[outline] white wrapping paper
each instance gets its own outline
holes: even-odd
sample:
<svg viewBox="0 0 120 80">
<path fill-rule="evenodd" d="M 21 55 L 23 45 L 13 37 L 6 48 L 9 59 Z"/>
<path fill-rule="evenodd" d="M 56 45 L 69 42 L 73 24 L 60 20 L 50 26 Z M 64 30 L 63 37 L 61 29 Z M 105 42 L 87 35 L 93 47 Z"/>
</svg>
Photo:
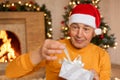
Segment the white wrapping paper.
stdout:
<svg viewBox="0 0 120 80">
<path fill-rule="evenodd" d="M 80 56 L 76 58 L 76 59 L 72 61 L 70 59 L 66 59 L 66 57 L 62 63 L 62 65 L 59 75 L 59 77 L 61 77 L 68 80 L 93 80 L 94 74 L 91 72 L 83 68 L 84 65 L 81 60 Z"/>
</svg>

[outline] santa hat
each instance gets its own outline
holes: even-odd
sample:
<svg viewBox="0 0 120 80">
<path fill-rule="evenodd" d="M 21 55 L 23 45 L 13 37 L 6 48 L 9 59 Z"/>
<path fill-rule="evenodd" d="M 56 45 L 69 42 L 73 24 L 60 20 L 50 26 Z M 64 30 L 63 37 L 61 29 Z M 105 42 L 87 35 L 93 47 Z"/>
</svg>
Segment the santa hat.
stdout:
<svg viewBox="0 0 120 80">
<path fill-rule="evenodd" d="M 69 25 L 73 23 L 82 23 L 86 25 L 88 25 L 96 29 L 95 30 L 96 35 L 100 35 L 102 32 L 103 31 L 99 28 L 100 24 L 101 20 L 100 22 L 101 18 L 100 20 L 100 14 L 98 10 L 99 9 L 96 9 L 93 5 L 89 4 L 81 4 L 77 5 L 72 11 L 69 19 Z"/>
</svg>

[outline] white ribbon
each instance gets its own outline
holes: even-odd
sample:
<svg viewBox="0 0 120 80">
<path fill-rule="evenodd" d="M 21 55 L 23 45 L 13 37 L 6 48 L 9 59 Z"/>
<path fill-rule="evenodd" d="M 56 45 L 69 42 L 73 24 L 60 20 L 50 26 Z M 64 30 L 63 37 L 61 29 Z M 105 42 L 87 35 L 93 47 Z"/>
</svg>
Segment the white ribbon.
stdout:
<svg viewBox="0 0 120 80">
<path fill-rule="evenodd" d="M 72 61 L 68 52 L 67 48 L 65 48 L 64 51 L 67 58 L 68 59 L 64 58 L 64 60 L 73 64 L 79 65 L 81 67 L 85 66 L 84 65 L 81 60 L 81 56 L 80 55 L 77 57 Z"/>
</svg>

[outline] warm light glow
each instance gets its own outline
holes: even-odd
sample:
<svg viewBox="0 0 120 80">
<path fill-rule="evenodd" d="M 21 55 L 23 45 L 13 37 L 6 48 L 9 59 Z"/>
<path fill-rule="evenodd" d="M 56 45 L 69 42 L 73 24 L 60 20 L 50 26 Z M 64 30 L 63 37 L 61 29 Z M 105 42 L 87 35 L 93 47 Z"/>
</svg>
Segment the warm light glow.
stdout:
<svg viewBox="0 0 120 80">
<path fill-rule="evenodd" d="M 19 4 L 22 4 L 21 1 L 18 1 Z"/>
<path fill-rule="evenodd" d="M 29 4 L 29 7 L 33 6 L 31 5 L 33 4 Z"/>
<path fill-rule="evenodd" d="M 95 4 L 95 1 L 92 1 L 93 4 Z"/>
<path fill-rule="evenodd" d="M 53 36 L 49 33 L 47 33 L 47 34 L 49 38 Z"/>
<path fill-rule="evenodd" d="M 103 33 L 106 33 L 107 32 L 107 28 L 105 26 L 103 29 Z"/>
<path fill-rule="evenodd" d="M 28 6 L 30 4 L 27 3 L 24 5 Z"/>
<path fill-rule="evenodd" d="M 80 1 L 77 1 L 77 4 L 80 4 Z"/>
<path fill-rule="evenodd" d="M 70 39 L 70 37 L 67 37 L 67 39 Z"/>
<path fill-rule="evenodd" d="M 108 45 L 105 47 L 109 48 L 111 46 Z"/>
<path fill-rule="evenodd" d="M 73 8 L 77 5 L 74 1 L 73 4 L 72 2 Z"/>
<path fill-rule="evenodd" d="M 3 7 L 6 7 L 6 5 L 3 5 Z"/>
<path fill-rule="evenodd" d="M 13 4 L 12 2 L 12 6 L 15 6 L 14 2 Z"/>
<path fill-rule="evenodd" d="M 8 5 L 7 3 L 6 7 L 10 7 L 9 3 Z"/>
<path fill-rule="evenodd" d="M 115 46 L 119 45 L 117 44 L 119 43 L 115 42 Z"/>
<path fill-rule="evenodd" d="M 74 2 L 71 4 L 75 5 L 77 3 Z"/>
<path fill-rule="evenodd" d="M 49 31 L 52 31 L 52 28 L 50 28 Z"/>
<path fill-rule="evenodd" d="M 115 49 L 116 49 L 116 47 L 112 47 Z"/>
<path fill-rule="evenodd" d="M 40 10 L 39 6 L 38 8 L 36 8 L 37 11 L 41 11 Z"/>
<path fill-rule="evenodd" d="M 104 45 L 104 48 L 108 47 L 106 46 L 108 45 Z"/>
<path fill-rule="evenodd" d="M 47 14 L 44 14 L 45 17 Z"/>
<path fill-rule="evenodd" d="M 51 25 L 51 22 L 49 20 L 48 24 Z"/>
<path fill-rule="evenodd" d="M 68 28 L 66 27 L 63 29 L 68 30 Z"/>
<path fill-rule="evenodd" d="M 120 79 L 116 77 L 115 80 L 120 80 Z"/>
<path fill-rule="evenodd" d="M 11 61 L 16 58 L 15 54 L 14 53 L 14 49 L 12 49 L 11 44 L 11 39 L 8 39 L 8 37 L 6 31 L 2 30 L 0 32 L 0 40 L 1 38 L 3 43 L 0 47 L 0 62 L 4 62 Z"/>
</svg>

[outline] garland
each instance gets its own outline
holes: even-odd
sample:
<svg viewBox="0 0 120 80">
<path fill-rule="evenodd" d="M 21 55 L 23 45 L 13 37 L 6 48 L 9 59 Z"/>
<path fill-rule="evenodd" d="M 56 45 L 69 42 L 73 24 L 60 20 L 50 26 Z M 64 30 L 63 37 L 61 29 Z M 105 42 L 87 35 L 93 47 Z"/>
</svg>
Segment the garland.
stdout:
<svg viewBox="0 0 120 80">
<path fill-rule="evenodd" d="M 0 11 L 5 12 L 40 12 L 40 11 L 44 12 L 45 20 L 45 34 L 46 38 L 48 38 L 52 39 L 52 24 L 51 13 L 48 9 L 47 11 L 46 7 L 44 3 L 41 7 L 35 2 L 30 1 L 28 2 L 22 3 L 21 1 L 10 3 L 9 1 L 5 1 L 5 2 L 0 3 Z"/>
</svg>

